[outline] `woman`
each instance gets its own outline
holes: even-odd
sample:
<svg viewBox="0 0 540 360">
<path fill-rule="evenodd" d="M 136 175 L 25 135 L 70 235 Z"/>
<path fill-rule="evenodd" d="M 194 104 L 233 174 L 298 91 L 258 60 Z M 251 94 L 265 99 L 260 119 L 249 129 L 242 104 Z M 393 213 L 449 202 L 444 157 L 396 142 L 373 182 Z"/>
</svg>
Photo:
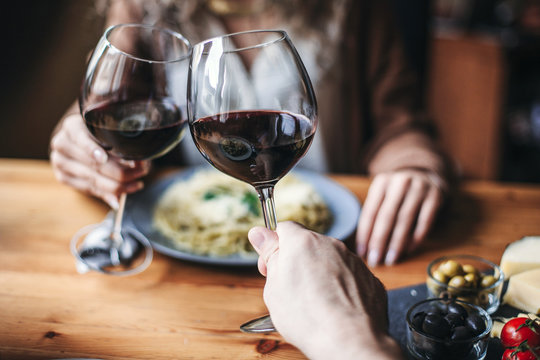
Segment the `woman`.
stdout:
<svg viewBox="0 0 540 360">
<path fill-rule="evenodd" d="M 179 31 L 193 43 L 221 34 L 261 28 L 281 28 L 289 33 L 305 64 L 314 86 L 319 106 L 320 129 L 308 154 L 298 165 L 320 171 L 343 173 L 366 173 L 374 177 L 358 225 L 356 238 L 358 254 L 367 258 L 369 265 L 374 266 L 380 263 L 393 264 L 402 256 L 412 251 L 424 240 L 447 191 L 450 175 L 448 163 L 435 144 L 430 123 L 422 113 L 414 76 L 408 71 L 400 39 L 393 22 L 390 9 L 385 1 L 351 0 L 299 0 L 295 1 L 245 0 L 160 0 L 116 0 L 107 5 L 107 24 L 134 22 L 156 23 Z M 76 188 L 99 197 L 115 207 L 120 191 L 133 192 L 142 188 L 141 178 L 149 172 L 149 164 L 145 162 L 124 162 L 111 158 L 93 141 L 85 127 L 75 104 L 61 120 L 51 141 L 51 161 L 58 179 Z M 179 154 L 183 165 L 202 163 L 202 158 L 189 141 L 182 141 Z"/>
</svg>

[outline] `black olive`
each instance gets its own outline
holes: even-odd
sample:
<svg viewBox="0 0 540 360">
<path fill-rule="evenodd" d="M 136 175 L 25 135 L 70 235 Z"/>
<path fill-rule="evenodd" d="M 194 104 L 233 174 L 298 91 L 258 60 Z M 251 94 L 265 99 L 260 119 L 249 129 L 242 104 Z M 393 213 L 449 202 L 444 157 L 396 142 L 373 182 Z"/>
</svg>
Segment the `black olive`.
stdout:
<svg viewBox="0 0 540 360">
<path fill-rule="evenodd" d="M 446 349 L 447 359 L 453 359 L 451 360 L 460 359 L 467 359 L 471 358 L 471 354 L 473 349 L 473 344 L 469 342 L 458 342 L 448 346 Z"/>
<path fill-rule="evenodd" d="M 467 318 L 468 314 L 467 310 L 464 307 L 457 303 L 453 302 L 448 304 L 448 313 L 452 313 L 460 315 L 464 318 Z"/>
<path fill-rule="evenodd" d="M 442 302 L 440 303 L 431 305 L 427 311 L 428 315 L 430 313 L 441 314 L 442 316 L 446 315 L 448 311 L 447 306 L 447 304 Z"/>
<path fill-rule="evenodd" d="M 422 330 L 422 326 L 426 313 L 422 311 L 417 313 L 413 316 L 412 323 L 413 327 L 417 330 Z"/>
<path fill-rule="evenodd" d="M 458 326 L 453 329 L 451 337 L 451 340 L 465 340 L 471 338 L 473 335 L 470 329 L 465 326 Z"/>
<path fill-rule="evenodd" d="M 481 316 L 476 314 L 471 314 L 466 320 L 466 326 L 475 334 L 473 335 L 478 335 L 485 331 L 486 327 L 485 321 L 484 320 Z"/>
<path fill-rule="evenodd" d="M 431 339 L 424 338 L 418 342 L 418 346 L 416 349 L 424 358 L 429 359 L 444 359 L 444 355 L 447 353 L 445 344 L 443 343 L 431 340 Z"/>
<path fill-rule="evenodd" d="M 452 329 L 456 327 L 465 325 L 465 321 L 463 317 L 461 315 L 453 313 L 448 313 L 445 317 L 445 319 L 448 323 L 450 327 Z"/>
<path fill-rule="evenodd" d="M 446 321 L 441 315 L 432 313 L 428 313 L 425 317 L 422 326 L 422 331 L 429 335 L 431 335 L 442 339 L 446 337 L 450 332 L 450 327 Z"/>
</svg>

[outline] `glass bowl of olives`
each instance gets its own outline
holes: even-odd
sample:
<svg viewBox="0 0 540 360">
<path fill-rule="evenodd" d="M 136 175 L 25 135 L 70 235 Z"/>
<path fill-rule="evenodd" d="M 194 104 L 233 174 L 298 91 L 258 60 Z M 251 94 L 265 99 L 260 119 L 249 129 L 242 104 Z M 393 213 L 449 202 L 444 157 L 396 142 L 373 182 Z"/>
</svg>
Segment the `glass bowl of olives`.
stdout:
<svg viewBox="0 0 540 360">
<path fill-rule="evenodd" d="M 504 279 L 504 275 L 499 266 L 487 260 L 477 256 L 469 255 L 454 255 L 437 258 L 427 266 L 427 286 L 429 298 L 450 298 L 460 300 L 472 304 L 480 306 L 490 314 L 494 313 L 499 308 Z"/>
<path fill-rule="evenodd" d="M 407 346 L 409 354 L 415 359 L 437 359 L 441 360 L 450 359 L 475 360 L 484 359 L 486 355 L 492 323 L 491 317 L 483 308 L 457 300 L 449 299 L 428 299 L 413 305 L 409 310 L 406 316 L 408 326 L 407 331 Z"/>
</svg>

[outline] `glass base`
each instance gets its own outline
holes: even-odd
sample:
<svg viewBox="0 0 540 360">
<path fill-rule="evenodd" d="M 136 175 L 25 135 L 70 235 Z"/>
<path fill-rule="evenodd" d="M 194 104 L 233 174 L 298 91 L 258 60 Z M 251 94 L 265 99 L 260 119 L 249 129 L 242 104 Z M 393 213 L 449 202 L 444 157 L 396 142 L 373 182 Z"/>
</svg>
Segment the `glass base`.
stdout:
<svg viewBox="0 0 540 360">
<path fill-rule="evenodd" d="M 240 326 L 240 331 L 247 333 L 268 333 L 277 331 L 275 328 L 269 315 L 266 315 L 259 318 L 254 319 L 245 323 Z"/>
<path fill-rule="evenodd" d="M 76 266 L 79 273 L 85 273 L 91 270 L 109 275 L 124 276 L 137 274 L 145 270 L 151 263 L 153 256 L 153 251 L 150 243 L 147 238 L 134 228 L 127 226 L 122 228 L 122 235 L 123 241 L 119 247 L 114 246 L 111 236 L 112 223 L 105 221 L 102 223 L 89 225 L 79 230 L 73 237 L 70 244 L 71 251 L 76 260 Z"/>
</svg>

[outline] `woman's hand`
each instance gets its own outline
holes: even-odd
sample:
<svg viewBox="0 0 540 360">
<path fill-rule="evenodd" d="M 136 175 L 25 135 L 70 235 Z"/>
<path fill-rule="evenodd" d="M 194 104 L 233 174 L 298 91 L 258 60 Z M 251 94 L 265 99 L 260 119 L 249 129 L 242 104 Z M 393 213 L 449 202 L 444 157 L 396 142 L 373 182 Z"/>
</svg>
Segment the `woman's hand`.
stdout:
<svg viewBox="0 0 540 360">
<path fill-rule="evenodd" d="M 274 324 L 283 337 L 297 347 L 311 359 L 347 359 L 372 358 L 383 359 L 400 358 L 399 348 L 387 334 L 387 299 L 385 289 L 377 278 L 370 272 L 361 259 L 347 249 L 342 242 L 308 230 L 292 222 L 278 223 L 276 232 L 260 227 L 252 228 L 248 234 L 250 241 L 260 256 L 258 263 L 260 272 L 267 277 L 264 293 L 264 298 Z"/>
<path fill-rule="evenodd" d="M 91 137 L 83 122 L 81 115 L 77 114 L 67 115 L 60 124 L 50 143 L 50 159 L 56 178 L 60 181 L 79 190 L 100 198 L 109 204 L 115 210 L 118 206 L 118 196 L 123 192 L 131 193 L 139 190 L 144 186 L 140 178 L 149 173 L 150 161 L 124 161 L 108 156 L 105 150 L 98 145 Z"/>
<path fill-rule="evenodd" d="M 371 185 L 361 213 L 356 235 L 357 253 L 361 256 L 366 258 L 369 266 L 375 266 L 384 260 L 386 265 L 394 264 L 403 254 L 411 252 L 424 240 L 434 221 L 437 212 L 443 201 L 443 183 L 438 176 L 431 173 L 419 170 L 400 170 L 391 172 L 382 173 L 375 176 Z"/>
</svg>

